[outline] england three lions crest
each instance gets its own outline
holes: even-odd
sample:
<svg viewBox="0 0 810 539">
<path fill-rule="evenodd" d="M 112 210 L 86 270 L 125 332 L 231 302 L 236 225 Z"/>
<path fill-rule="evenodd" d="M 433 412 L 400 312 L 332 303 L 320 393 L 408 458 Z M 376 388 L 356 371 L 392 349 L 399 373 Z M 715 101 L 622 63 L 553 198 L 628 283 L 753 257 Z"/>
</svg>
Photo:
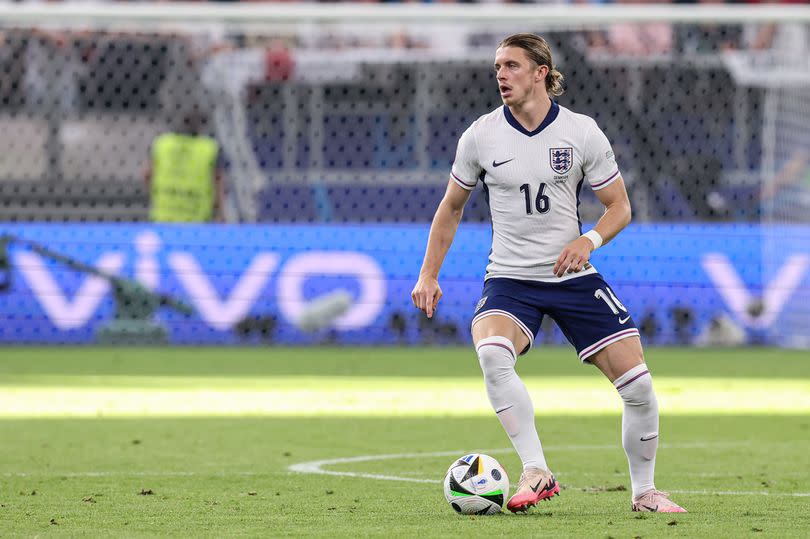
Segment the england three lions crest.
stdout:
<svg viewBox="0 0 810 539">
<path fill-rule="evenodd" d="M 565 174 L 570 170 L 573 164 L 573 148 L 550 148 L 550 164 L 553 171 L 558 174 Z"/>
</svg>

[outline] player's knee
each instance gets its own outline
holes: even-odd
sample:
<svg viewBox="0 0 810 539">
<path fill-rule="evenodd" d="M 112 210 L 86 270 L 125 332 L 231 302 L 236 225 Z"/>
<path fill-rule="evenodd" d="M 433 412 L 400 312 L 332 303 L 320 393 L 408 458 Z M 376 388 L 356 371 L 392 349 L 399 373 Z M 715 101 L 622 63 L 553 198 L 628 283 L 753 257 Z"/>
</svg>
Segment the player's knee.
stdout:
<svg viewBox="0 0 810 539">
<path fill-rule="evenodd" d="M 657 403 L 650 374 L 647 373 L 634 380 L 620 390 L 619 393 L 626 404 L 633 406 L 649 406 Z"/>
<path fill-rule="evenodd" d="M 515 374 L 514 365 L 515 360 L 514 349 L 510 341 L 503 337 L 489 337 L 478 341 L 476 348 L 480 365 L 487 385 L 498 385 L 503 383 Z"/>
</svg>

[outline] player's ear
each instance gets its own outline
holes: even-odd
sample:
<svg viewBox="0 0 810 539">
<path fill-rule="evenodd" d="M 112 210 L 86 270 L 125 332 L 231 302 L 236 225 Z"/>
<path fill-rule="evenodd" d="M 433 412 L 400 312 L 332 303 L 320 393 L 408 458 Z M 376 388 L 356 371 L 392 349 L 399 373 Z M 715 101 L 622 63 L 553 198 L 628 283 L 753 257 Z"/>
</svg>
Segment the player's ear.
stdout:
<svg viewBox="0 0 810 539">
<path fill-rule="evenodd" d="M 536 75 L 535 82 L 539 82 L 543 80 L 548 74 L 549 70 L 548 66 L 544 65 L 538 65 L 535 72 Z"/>
</svg>

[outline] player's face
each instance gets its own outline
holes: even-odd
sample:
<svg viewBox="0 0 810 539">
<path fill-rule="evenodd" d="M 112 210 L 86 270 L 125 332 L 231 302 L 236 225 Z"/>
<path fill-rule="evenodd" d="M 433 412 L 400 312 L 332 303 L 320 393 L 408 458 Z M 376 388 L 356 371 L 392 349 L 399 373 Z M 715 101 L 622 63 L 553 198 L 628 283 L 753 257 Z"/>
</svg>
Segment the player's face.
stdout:
<svg viewBox="0 0 810 539">
<path fill-rule="evenodd" d="M 548 71 L 548 66 L 538 66 L 528 58 L 525 50 L 519 47 L 504 47 L 497 49 L 494 65 L 500 94 L 504 103 L 508 106 L 519 106 L 526 102 L 539 97 L 545 94 L 544 78 Z"/>
</svg>

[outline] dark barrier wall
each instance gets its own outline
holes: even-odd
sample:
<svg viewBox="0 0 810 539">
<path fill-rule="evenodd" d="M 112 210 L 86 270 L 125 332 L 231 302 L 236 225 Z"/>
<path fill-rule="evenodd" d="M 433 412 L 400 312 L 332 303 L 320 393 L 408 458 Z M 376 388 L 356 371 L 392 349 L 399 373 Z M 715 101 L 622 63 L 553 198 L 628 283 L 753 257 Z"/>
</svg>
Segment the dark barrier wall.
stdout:
<svg viewBox="0 0 810 539">
<path fill-rule="evenodd" d="M 321 343 L 374 344 L 467 343 L 472 312 L 479 298 L 490 242 L 488 225 L 462 225 L 440 276 L 444 294 L 436 317 L 429 322 L 412 307 L 410 293 L 420 267 L 428 231 L 427 226 L 262 226 L 46 225 L 10 224 L 0 226 L 3 238 L 0 256 L 0 343 L 74 343 L 115 342 L 129 331 L 137 342 L 168 342 L 176 344 L 304 344 Z M 743 332 L 745 342 L 810 347 L 810 226 L 766 227 L 755 225 L 666 225 L 632 225 L 614 242 L 596 251 L 592 260 L 633 316 L 647 344 L 695 343 L 701 333 L 724 316 Z M 347 310 L 329 326 L 305 331 L 296 326 L 302 315 L 326 295 L 341 296 L 352 298 Z M 552 326 L 543 329 L 538 342 L 563 342 L 561 334 Z"/>
</svg>

